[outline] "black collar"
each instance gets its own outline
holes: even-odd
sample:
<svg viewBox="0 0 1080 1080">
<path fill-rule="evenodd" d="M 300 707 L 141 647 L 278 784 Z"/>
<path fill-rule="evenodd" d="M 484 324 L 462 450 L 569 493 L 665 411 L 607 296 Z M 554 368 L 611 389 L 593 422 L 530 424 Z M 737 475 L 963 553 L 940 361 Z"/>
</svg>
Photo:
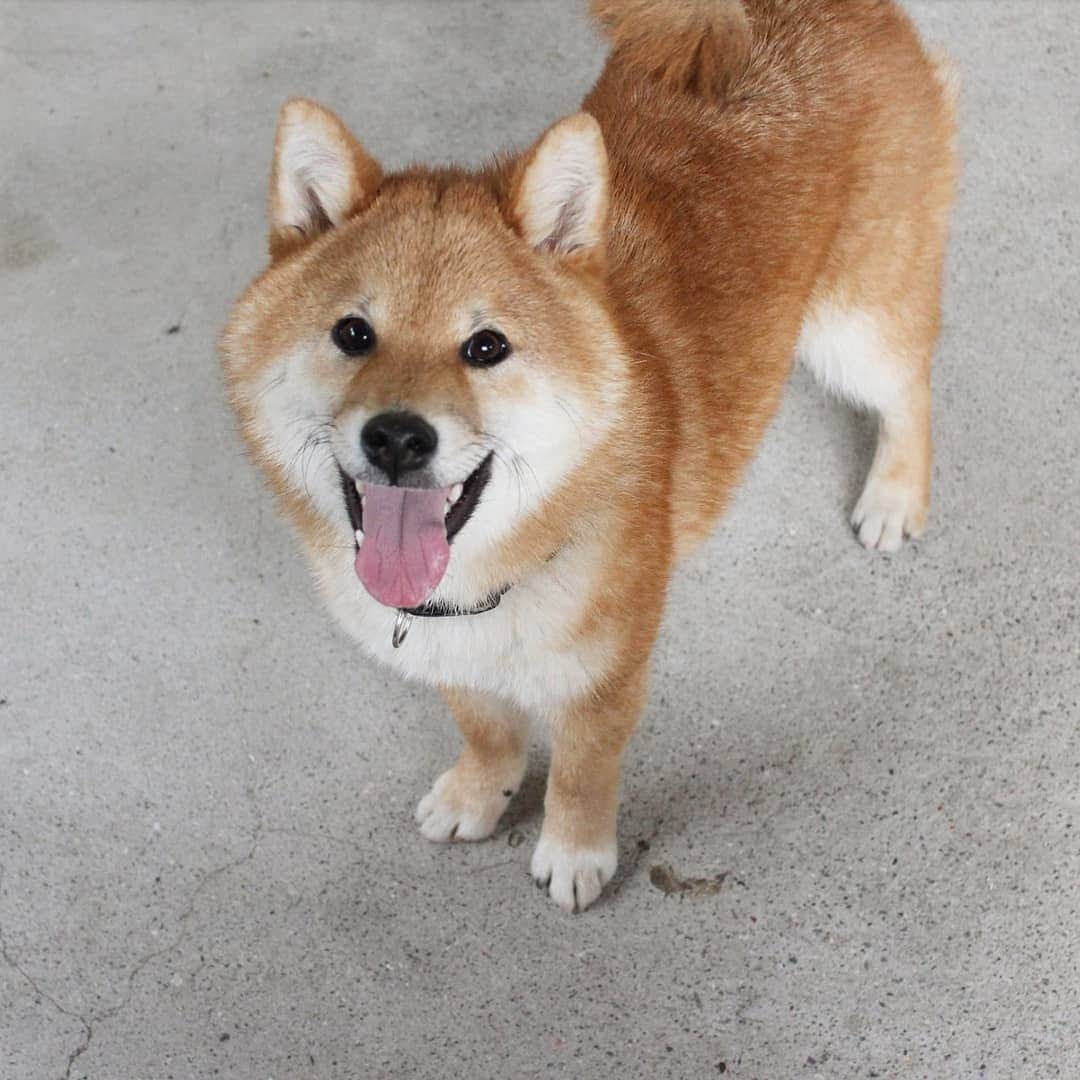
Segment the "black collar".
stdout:
<svg viewBox="0 0 1080 1080">
<path fill-rule="evenodd" d="M 392 644 L 395 649 L 400 648 L 408 634 L 414 617 L 431 618 L 478 615 L 492 610 L 499 606 L 503 596 L 512 588 L 512 584 L 507 584 L 489 594 L 482 602 L 470 608 L 463 608 L 441 601 L 429 602 L 414 608 L 398 608 L 392 639 Z M 546 560 L 549 564 L 561 551 L 560 546 Z"/>
<path fill-rule="evenodd" d="M 428 618 L 437 617 L 476 615 L 490 611 L 499 606 L 502 598 L 512 587 L 508 584 L 490 594 L 478 604 L 470 608 L 464 608 L 442 601 L 428 602 L 417 607 L 399 610 L 411 616 Z"/>
<path fill-rule="evenodd" d="M 463 608 L 441 601 L 429 602 L 414 608 L 398 608 L 392 636 L 393 649 L 399 649 L 408 635 L 414 617 L 430 618 L 456 616 L 477 615 L 490 611 L 498 606 L 502 598 L 512 586 L 506 585 L 492 593 L 478 605 L 470 608 Z"/>
</svg>

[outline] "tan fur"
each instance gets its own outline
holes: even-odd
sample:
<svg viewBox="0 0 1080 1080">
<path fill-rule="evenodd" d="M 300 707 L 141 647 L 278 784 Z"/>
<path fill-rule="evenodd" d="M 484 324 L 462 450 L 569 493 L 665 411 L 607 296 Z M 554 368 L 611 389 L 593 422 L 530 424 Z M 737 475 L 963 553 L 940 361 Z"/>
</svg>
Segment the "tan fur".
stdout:
<svg viewBox="0 0 1080 1080">
<path fill-rule="evenodd" d="M 631 67 L 653 78 L 671 90 L 690 92 L 709 99 L 733 93 L 746 68 L 752 43 L 752 32 L 746 10 L 740 0 L 592 0 L 592 14 L 604 27 L 613 47 L 612 64 Z"/>
<path fill-rule="evenodd" d="M 453 555 L 455 599 L 466 604 L 511 583 L 502 614 L 478 616 L 521 636 L 545 610 L 526 608 L 534 596 L 562 596 L 552 583 L 586 578 L 535 653 L 521 657 L 520 691 L 493 691 L 447 657 L 475 626 L 421 628 L 466 742 L 462 757 L 420 806 L 421 828 L 436 839 L 488 835 L 523 771 L 526 711 L 545 719 L 555 741 L 544 828 L 532 868 L 562 906 L 579 910 L 591 903 L 613 871 L 620 762 L 645 700 L 648 661 L 675 561 L 711 530 L 775 411 L 798 345 L 821 376 L 880 415 L 880 442 L 854 522 L 865 545 L 889 550 L 924 527 L 930 478 L 930 365 L 937 335 L 948 208 L 953 197 L 955 83 L 945 60 L 929 58 L 898 7 L 877 0 L 593 0 L 613 44 L 612 56 L 578 116 L 554 128 L 526 154 L 504 158 L 482 172 L 416 169 L 386 178 L 335 118 L 320 120 L 354 170 L 345 222 L 312 217 L 308 232 L 288 227 L 273 204 L 272 264 L 238 303 L 223 342 L 231 396 L 252 448 L 301 533 L 334 611 L 365 643 L 373 615 L 355 616 L 342 584 L 342 517 L 312 503 L 277 458 L 261 398 L 271 364 L 303 351 L 305 385 L 334 403 L 334 423 L 356 410 L 404 404 L 421 412 L 444 412 L 479 432 L 495 410 L 539 403 L 537 375 L 567 400 L 586 451 L 482 553 Z M 538 213 L 545 148 L 564 138 L 586 150 L 595 122 L 607 155 L 597 170 L 605 185 L 572 249 L 548 251 Z M 326 343 L 328 328 L 364 295 L 376 310 L 381 352 L 371 363 L 345 365 Z M 489 372 L 466 368 L 456 354 L 477 305 L 520 345 L 520 356 Z M 525 684 L 545 664 L 564 674 Z M 380 642 L 381 621 L 371 651 L 397 662 Z"/>
</svg>

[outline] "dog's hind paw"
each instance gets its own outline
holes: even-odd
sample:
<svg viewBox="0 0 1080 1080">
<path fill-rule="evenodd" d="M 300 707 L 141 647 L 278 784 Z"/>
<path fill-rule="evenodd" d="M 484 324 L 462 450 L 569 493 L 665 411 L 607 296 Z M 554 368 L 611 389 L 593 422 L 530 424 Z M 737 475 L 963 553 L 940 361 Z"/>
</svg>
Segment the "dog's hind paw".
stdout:
<svg viewBox="0 0 1080 1080">
<path fill-rule="evenodd" d="M 914 489 L 885 481 L 872 475 L 868 480 L 865 488 L 853 512 L 851 520 L 860 542 L 868 549 L 890 554 L 899 551 L 905 538 L 917 538 L 922 535 L 926 517 L 926 499 Z"/>
</svg>

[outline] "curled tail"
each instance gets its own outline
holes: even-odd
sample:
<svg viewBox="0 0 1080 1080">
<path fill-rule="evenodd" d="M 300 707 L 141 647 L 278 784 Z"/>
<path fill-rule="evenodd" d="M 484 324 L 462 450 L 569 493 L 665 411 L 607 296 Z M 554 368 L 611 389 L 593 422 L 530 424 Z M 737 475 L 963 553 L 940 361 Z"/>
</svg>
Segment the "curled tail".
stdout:
<svg viewBox="0 0 1080 1080">
<path fill-rule="evenodd" d="M 731 93 L 747 66 L 752 40 L 749 20 L 741 0 L 591 0 L 592 15 L 601 25 L 612 44 L 614 57 L 656 79 L 671 89 L 713 98 Z"/>
</svg>

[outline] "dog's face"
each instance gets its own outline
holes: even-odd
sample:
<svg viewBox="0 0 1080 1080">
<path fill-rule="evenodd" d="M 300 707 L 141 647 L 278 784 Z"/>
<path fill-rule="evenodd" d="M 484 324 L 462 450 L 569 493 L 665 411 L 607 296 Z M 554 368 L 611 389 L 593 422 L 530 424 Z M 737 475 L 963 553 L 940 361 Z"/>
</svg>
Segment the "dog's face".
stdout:
<svg viewBox="0 0 1080 1080">
<path fill-rule="evenodd" d="M 315 546 L 356 548 L 355 573 L 372 597 L 390 607 L 414 607 L 435 595 L 465 605 L 490 584 L 478 570 L 497 547 L 536 528 L 556 494 L 612 429 L 618 410 L 624 364 L 604 304 L 602 243 L 607 213 L 606 156 L 596 123 L 581 115 L 556 124 L 512 173 L 473 177 L 454 172 L 412 172 L 387 179 L 333 115 L 306 101 L 287 103 L 279 125 L 271 197 L 271 265 L 237 303 L 222 342 L 227 376 L 245 435 L 285 504 Z"/>
</svg>

